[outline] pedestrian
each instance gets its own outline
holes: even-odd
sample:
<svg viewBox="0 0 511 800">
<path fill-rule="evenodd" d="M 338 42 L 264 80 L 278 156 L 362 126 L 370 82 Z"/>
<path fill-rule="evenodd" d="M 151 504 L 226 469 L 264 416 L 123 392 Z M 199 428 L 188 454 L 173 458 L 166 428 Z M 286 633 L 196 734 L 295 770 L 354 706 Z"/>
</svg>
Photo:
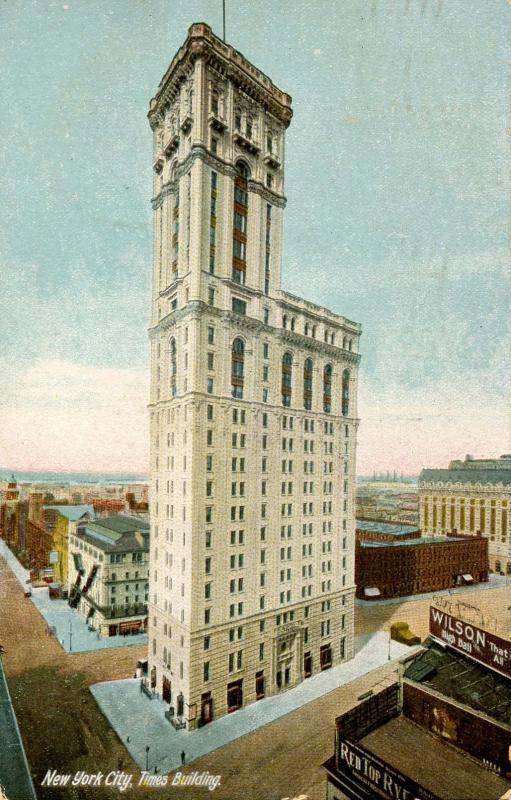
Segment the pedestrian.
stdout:
<svg viewBox="0 0 511 800">
<path fill-rule="evenodd" d="M 184 766 L 186 761 L 186 755 L 184 749 L 181 753 L 181 765 Z"/>
</svg>

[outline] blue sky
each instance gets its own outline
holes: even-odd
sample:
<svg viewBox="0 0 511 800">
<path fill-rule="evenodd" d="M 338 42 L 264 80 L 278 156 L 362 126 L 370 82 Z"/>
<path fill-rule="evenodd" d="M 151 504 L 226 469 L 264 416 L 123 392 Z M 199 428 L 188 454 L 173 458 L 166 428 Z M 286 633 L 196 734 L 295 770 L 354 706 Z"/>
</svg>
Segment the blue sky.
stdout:
<svg viewBox="0 0 511 800">
<path fill-rule="evenodd" d="M 505 0 L 326 0 L 315 2 L 227 0 L 227 39 L 293 96 L 294 117 L 287 136 L 283 286 L 363 323 L 359 465 L 362 472 L 387 469 L 414 471 L 469 452 L 492 455 L 510 450 L 509 363 L 509 23 L 511 8 Z M 221 0 L 110 0 L 20 1 L 1 4 L 0 13 L 3 44 L 0 201 L 5 222 L 0 235 L 0 367 L 6 383 L 0 399 L 0 465 L 19 468 L 144 469 L 147 457 L 147 334 L 151 248 L 151 136 L 146 116 L 149 99 L 192 21 L 204 20 L 221 33 Z"/>
</svg>

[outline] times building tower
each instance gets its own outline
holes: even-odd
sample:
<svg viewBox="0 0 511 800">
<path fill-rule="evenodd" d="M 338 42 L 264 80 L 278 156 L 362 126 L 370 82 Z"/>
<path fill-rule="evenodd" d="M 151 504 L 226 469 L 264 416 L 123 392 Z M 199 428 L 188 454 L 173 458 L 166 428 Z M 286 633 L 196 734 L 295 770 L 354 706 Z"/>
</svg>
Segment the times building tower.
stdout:
<svg viewBox="0 0 511 800">
<path fill-rule="evenodd" d="M 150 431 L 151 443 L 151 516 L 148 683 L 169 705 L 167 716 L 175 727 L 194 728 L 265 697 L 286 691 L 313 675 L 353 657 L 354 574 L 354 512 L 358 350 L 361 325 L 280 289 L 284 191 L 284 134 L 292 118 L 291 98 L 240 53 L 214 35 L 208 25 L 194 23 L 160 83 L 148 114 L 154 138 L 154 249 L 152 286 Z"/>
</svg>

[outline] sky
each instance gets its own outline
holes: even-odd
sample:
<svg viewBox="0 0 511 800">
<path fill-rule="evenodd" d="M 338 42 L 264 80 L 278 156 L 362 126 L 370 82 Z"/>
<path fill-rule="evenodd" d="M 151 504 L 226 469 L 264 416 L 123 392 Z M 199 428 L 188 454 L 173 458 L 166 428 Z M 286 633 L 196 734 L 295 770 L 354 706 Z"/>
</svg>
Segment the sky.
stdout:
<svg viewBox="0 0 511 800">
<path fill-rule="evenodd" d="M 293 97 L 294 118 L 287 133 L 283 287 L 363 324 L 359 401 L 358 473 L 395 470 L 411 474 L 465 455 L 492 456 L 511 451 L 509 208 L 510 55 L 509 30 L 511 7 L 506 0 L 247 0 L 227 0 L 227 40 Z M 1 230 L 0 246 L 0 468 L 144 472 L 148 463 L 148 325 L 150 308 L 152 139 L 147 117 L 148 102 L 192 21 L 206 21 L 221 35 L 221 0 L 10 0 L 0 5 L 3 66 L 0 77 Z"/>
</svg>

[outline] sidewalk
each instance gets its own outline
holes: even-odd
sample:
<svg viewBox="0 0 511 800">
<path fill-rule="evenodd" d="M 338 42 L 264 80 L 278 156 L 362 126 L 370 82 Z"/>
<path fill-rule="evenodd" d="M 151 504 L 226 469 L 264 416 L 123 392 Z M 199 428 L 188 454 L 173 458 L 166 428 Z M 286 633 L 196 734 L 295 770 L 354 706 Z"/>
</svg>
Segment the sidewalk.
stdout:
<svg viewBox="0 0 511 800">
<path fill-rule="evenodd" d="M 355 599 L 356 606 L 364 607 L 379 606 L 397 604 L 403 604 L 410 601 L 426 600 L 441 596 L 446 596 L 471 592 L 485 591 L 493 589 L 505 588 L 509 584 L 511 587 L 511 576 L 499 575 L 491 572 L 488 582 L 471 585 L 467 585 L 454 588 L 450 590 L 445 590 L 407 596 L 402 596 L 379 600 L 369 600 Z"/>
<path fill-rule="evenodd" d="M 71 608 L 65 600 L 49 599 L 48 588 L 33 588 L 31 600 L 50 628 L 55 628 L 54 634 L 63 648 L 67 652 L 84 652 L 110 648 L 147 644 L 147 634 L 107 637 L 98 638 L 96 631 L 89 631 L 86 621 L 76 610 Z M 4 541 L 0 538 L 0 556 L 3 557 L 25 592 L 28 587 L 29 571 L 24 568 L 9 549 Z M 134 661 L 134 670 L 136 665 Z"/>
<path fill-rule="evenodd" d="M 266 698 L 219 719 L 202 728 L 192 731 L 176 731 L 163 715 L 168 705 L 157 697 L 150 699 L 140 691 L 140 681 L 132 679 L 94 684 L 89 688 L 102 711 L 141 769 L 146 769 L 146 747 L 149 746 L 148 758 L 150 771 L 157 767 L 159 773 L 167 773 L 181 766 L 181 751 L 185 751 L 187 764 L 194 760 L 303 706 L 383 665 L 388 663 L 389 641 L 388 633 L 378 632 L 369 637 L 356 637 L 358 651 L 352 660 L 307 679 L 294 688 L 282 694 Z M 397 659 L 416 650 L 391 641 L 391 659 Z"/>
</svg>

